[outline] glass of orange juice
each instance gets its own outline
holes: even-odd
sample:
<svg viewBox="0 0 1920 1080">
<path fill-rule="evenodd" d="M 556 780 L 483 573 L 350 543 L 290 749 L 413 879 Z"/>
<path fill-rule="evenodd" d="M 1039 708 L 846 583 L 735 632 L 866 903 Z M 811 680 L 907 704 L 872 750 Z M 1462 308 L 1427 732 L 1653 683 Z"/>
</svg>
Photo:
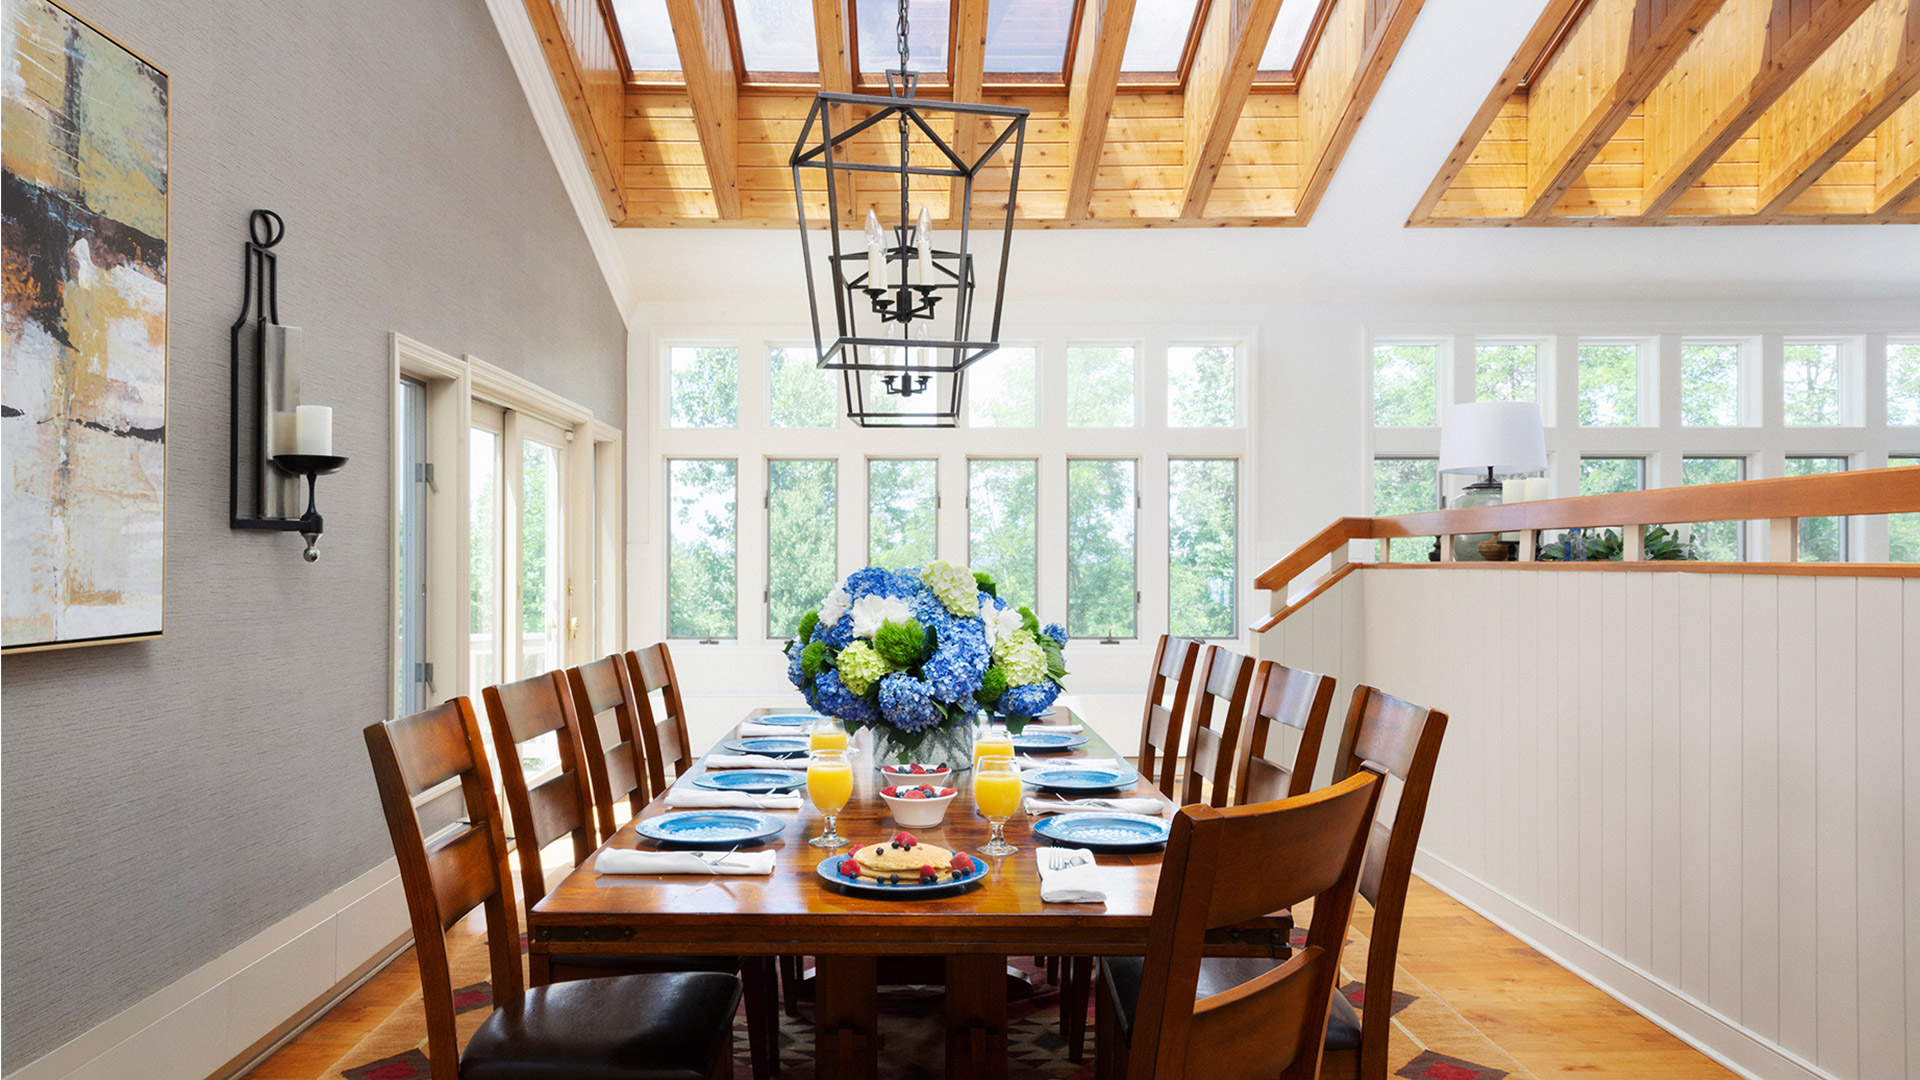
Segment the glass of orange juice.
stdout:
<svg viewBox="0 0 1920 1080">
<path fill-rule="evenodd" d="M 808 729 L 809 751 L 826 751 L 830 750 L 845 751 L 849 749 L 848 734 L 843 723 L 838 718 L 826 717 L 811 723 Z"/>
<path fill-rule="evenodd" d="M 973 752 L 973 760 L 976 767 L 982 758 L 991 756 L 1012 758 L 1014 751 L 1011 733 L 1004 727 L 989 727 L 976 733 Z"/>
<path fill-rule="evenodd" d="M 992 830 L 989 842 L 980 849 L 982 853 L 992 856 L 1012 854 L 1019 849 L 1005 840 L 1004 829 L 1007 822 L 1020 808 L 1024 790 L 1019 771 L 1011 756 L 984 756 L 977 761 L 974 770 L 974 790 L 977 808 L 989 819 Z"/>
<path fill-rule="evenodd" d="M 813 803 L 822 813 L 826 822 L 823 833 L 809 842 L 814 846 L 836 848 L 851 842 L 837 833 L 836 818 L 850 800 L 853 783 L 852 767 L 847 752 L 843 749 L 814 751 L 810 754 L 806 773 L 808 796 Z"/>
</svg>

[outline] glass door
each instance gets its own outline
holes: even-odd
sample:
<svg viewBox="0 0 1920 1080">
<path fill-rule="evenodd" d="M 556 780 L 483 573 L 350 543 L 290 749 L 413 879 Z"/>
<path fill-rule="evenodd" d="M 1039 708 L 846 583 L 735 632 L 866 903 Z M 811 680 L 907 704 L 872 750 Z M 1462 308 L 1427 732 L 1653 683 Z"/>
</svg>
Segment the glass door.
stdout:
<svg viewBox="0 0 1920 1080">
<path fill-rule="evenodd" d="M 504 501 L 501 486 L 504 411 L 475 402 L 472 407 L 469 458 L 469 653 L 467 694 L 478 700 L 483 687 L 505 681 L 504 651 L 499 647 L 503 567 L 507 564 L 502 550 Z"/>
<path fill-rule="evenodd" d="M 517 546 L 507 564 L 514 568 L 513 579 L 503 591 L 511 600 L 513 638 L 512 679 L 524 679 L 564 667 L 569 582 L 566 578 L 567 433 L 560 427 L 519 414 L 509 414 L 507 453 L 517 485 L 514 514 L 510 520 L 508 542 Z M 557 736 L 550 732 L 520 746 L 521 766 L 531 778 L 559 765 Z"/>
</svg>

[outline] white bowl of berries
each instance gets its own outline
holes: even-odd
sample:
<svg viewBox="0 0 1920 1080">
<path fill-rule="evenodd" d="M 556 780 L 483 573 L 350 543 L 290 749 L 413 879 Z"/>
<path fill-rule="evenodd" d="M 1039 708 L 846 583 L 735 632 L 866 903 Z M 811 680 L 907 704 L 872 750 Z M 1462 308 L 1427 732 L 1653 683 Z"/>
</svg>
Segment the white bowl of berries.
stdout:
<svg viewBox="0 0 1920 1080">
<path fill-rule="evenodd" d="M 915 763 L 884 765 L 880 766 L 880 770 L 887 784 L 906 786 L 925 784 L 939 785 L 947 783 L 952 777 L 952 770 L 946 764 L 930 765 Z"/>
<path fill-rule="evenodd" d="M 924 783 L 914 784 L 896 784 L 882 788 L 880 792 L 897 824 L 905 828 L 931 828 L 942 824 L 948 806 L 958 794 L 957 789 Z"/>
</svg>

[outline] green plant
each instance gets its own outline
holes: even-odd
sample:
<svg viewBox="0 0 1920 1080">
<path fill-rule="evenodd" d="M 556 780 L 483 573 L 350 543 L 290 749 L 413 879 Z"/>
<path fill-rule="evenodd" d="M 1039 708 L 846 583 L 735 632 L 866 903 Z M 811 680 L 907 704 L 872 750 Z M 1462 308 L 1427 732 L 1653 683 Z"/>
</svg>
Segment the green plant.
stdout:
<svg viewBox="0 0 1920 1080">
<path fill-rule="evenodd" d="M 1646 532 L 1643 553 L 1644 559 L 1651 561 L 1697 560 L 1700 556 L 1691 537 L 1683 539 L 1678 533 L 1664 526 L 1649 526 Z M 1619 561 L 1623 558 L 1624 544 L 1622 531 L 1614 529 L 1602 529 L 1595 531 L 1569 530 L 1569 534 L 1585 534 L 1585 556 L 1587 561 Z M 1562 544 L 1542 544 L 1537 554 L 1538 561 L 1562 561 Z"/>
</svg>

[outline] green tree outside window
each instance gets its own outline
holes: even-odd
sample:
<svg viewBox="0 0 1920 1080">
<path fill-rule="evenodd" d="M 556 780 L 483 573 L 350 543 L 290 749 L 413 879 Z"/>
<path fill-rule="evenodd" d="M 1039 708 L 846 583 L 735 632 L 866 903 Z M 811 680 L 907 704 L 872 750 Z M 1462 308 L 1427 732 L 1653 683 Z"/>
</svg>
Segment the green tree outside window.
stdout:
<svg viewBox="0 0 1920 1080">
<path fill-rule="evenodd" d="M 1633 426 L 1639 424 L 1640 379 L 1641 375 L 1640 346 L 1630 343 L 1581 344 L 1578 355 L 1579 375 L 1579 421 L 1582 426 Z"/>
<path fill-rule="evenodd" d="M 1038 421 L 1037 382 L 1037 354 L 1034 348 L 1004 346 L 970 366 L 966 372 L 966 389 L 968 397 L 968 424 L 972 427 L 1035 427 Z"/>
<path fill-rule="evenodd" d="M 1440 505 L 1437 460 L 1433 458 L 1377 457 L 1373 463 L 1374 511 L 1375 516 L 1392 516 L 1438 510 Z M 1431 538 L 1396 538 L 1389 540 L 1392 561 L 1425 561 L 1434 546 Z"/>
<path fill-rule="evenodd" d="M 989 573 L 995 580 L 999 598 L 1015 605 L 1034 605 L 1037 595 L 1037 462 L 1030 459 L 969 461 L 968 525 L 969 529 L 968 562 L 974 570 Z"/>
<path fill-rule="evenodd" d="M 1689 426 L 1727 426 L 1739 424 L 1742 370 L 1741 348 L 1737 343 L 1683 343 L 1681 353 L 1681 387 L 1682 424 Z"/>
<path fill-rule="evenodd" d="M 876 459 L 868 461 L 869 539 L 868 564 L 889 569 L 923 565 L 937 557 L 937 461 L 932 459 Z"/>
<path fill-rule="evenodd" d="M 818 605 L 837 582 L 837 460 L 769 460 L 768 465 L 768 560 L 767 635 L 775 639 L 795 636 L 800 618 Z"/>
<path fill-rule="evenodd" d="M 1920 342 L 1912 342 L 1889 347 L 1887 362 L 1887 421 L 1888 425 L 1907 426 L 1920 425 Z"/>
<path fill-rule="evenodd" d="M 1076 427 L 1134 427 L 1136 423 L 1136 352 L 1131 346 L 1073 346 L 1068 349 L 1068 425 Z"/>
<path fill-rule="evenodd" d="M 1889 561 L 1911 563 L 1920 562 L 1920 512 L 1888 515 L 1889 547 Z M 1889 466 L 1914 468 L 1920 474 L 1920 456 L 1895 456 L 1889 458 Z M 1913 482 L 1920 483 L 1920 475 L 1916 475 Z"/>
<path fill-rule="evenodd" d="M 816 355 L 810 347 L 777 347 L 769 350 L 768 406 L 770 426 L 782 428 L 833 428 L 839 421 L 838 372 L 818 367 Z"/>
<path fill-rule="evenodd" d="M 1695 551 L 1702 561 L 1741 561 L 1743 550 L 1744 523 L 1739 521 L 1719 521 L 1693 524 L 1691 528 Z M 1745 479 L 1745 459 L 1735 457 L 1688 457 L 1682 461 L 1682 482 L 1684 486 L 1736 482 Z"/>
<path fill-rule="evenodd" d="M 1847 525 L 1844 516 L 1799 518 L 1799 562 L 1846 562 L 1847 538 Z M 1817 475 L 1846 472 L 1849 464 L 1845 457 L 1788 457 L 1785 462 L 1787 476 Z"/>
<path fill-rule="evenodd" d="M 1797 343 L 1784 346 L 1783 365 L 1783 387 L 1785 420 L 1787 424 L 1799 426 L 1834 425 L 1840 423 L 1840 404 L 1838 390 L 1839 346 L 1834 343 Z"/>
<path fill-rule="evenodd" d="M 738 355 L 734 348 L 682 346 L 669 349 L 669 425 L 678 428 L 730 428 L 737 426 Z"/>
<path fill-rule="evenodd" d="M 669 462 L 668 507 L 668 636 L 686 638 L 718 638 L 735 636 L 736 598 L 736 462 L 729 459 L 684 459 Z"/>
<path fill-rule="evenodd" d="M 1237 461 L 1229 459 L 1169 461 L 1169 586 L 1168 601 L 1169 633 L 1194 638 L 1236 638 L 1237 542 Z"/>
<path fill-rule="evenodd" d="M 1231 346 L 1172 347 L 1168 351 L 1168 426 L 1178 428 L 1233 427 L 1237 418 L 1235 349 Z"/>
<path fill-rule="evenodd" d="M 1374 350 L 1374 425 L 1379 426 L 1433 426 L 1437 424 L 1437 345 L 1404 344 L 1400 345 L 1377 345 Z"/>
<path fill-rule="evenodd" d="M 1487 344 L 1476 347 L 1476 401 L 1537 401 L 1538 348 L 1535 344 Z"/>
<path fill-rule="evenodd" d="M 1132 460 L 1069 460 L 1068 467 L 1068 631 L 1073 637 L 1132 638 L 1136 633 L 1136 608 L 1137 462 Z"/>
<path fill-rule="evenodd" d="M 1603 458 L 1590 457 L 1580 459 L 1580 492 L 1583 496 L 1626 492 L 1643 490 L 1645 459 L 1636 457 Z"/>
</svg>

